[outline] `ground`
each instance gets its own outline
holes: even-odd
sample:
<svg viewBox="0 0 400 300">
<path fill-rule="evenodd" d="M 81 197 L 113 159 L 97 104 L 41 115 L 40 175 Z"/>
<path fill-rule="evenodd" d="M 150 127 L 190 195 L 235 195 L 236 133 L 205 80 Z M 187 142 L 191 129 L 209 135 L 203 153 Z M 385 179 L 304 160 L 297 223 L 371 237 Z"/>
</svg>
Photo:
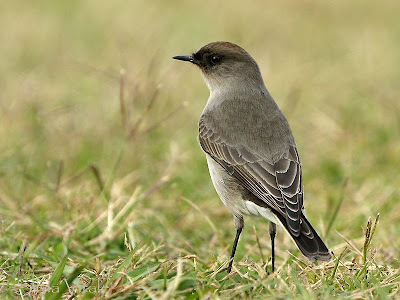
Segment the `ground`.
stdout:
<svg viewBox="0 0 400 300">
<path fill-rule="evenodd" d="M 0 289 L 3 298 L 90 299 L 246 298 L 257 299 L 399 298 L 400 276 L 399 250 L 400 192 L 400 116 L 400 31 L 397 1 L 251 1 L 124 1 L 15 1 L 2 1 L 0 8 Z M 260 219 L 246 219 L 232 273 L 227 275 L 225 270 L 235 232 L 232 217 L 219 200 L 210 181 L 204 155 L 196 143 L 197 121 L 208 96 L 208 91 L 196 67 L 170 59 L 175 55 L 189 54 L 209 42 L 217 40 L 231 41 L 247 49 L 258 62 L 268 89 L 289 120 L 297 142 L 303 165 L 307 217 L 336 255 L 329 263 L 309 263 L 299 252 L 286 233 L 278 227 L 276 272 L 271 275 L 271 255 L 267 221 Z"/>
</svg>

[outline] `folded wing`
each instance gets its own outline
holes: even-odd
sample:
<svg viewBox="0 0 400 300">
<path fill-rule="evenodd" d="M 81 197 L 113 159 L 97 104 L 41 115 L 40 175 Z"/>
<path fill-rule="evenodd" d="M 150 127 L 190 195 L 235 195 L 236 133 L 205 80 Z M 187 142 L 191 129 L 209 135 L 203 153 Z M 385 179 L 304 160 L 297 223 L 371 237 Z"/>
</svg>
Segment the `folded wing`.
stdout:
<svg viewBox="0 0 400 300">
<path fill-rule="evenodd" d="M 308 226 L 301 226 L 302 219 L 303 199 L 302 170 L 297 150 L 294 145 L 288 146 L 287 150 L 277 162 L 273 163 L 269 162 L 266 158 L 255 152 L 240 145 L 231 145 L 209 124 L 202 117 L 199 123 L 199 141 L 202 148 L 207 153 L 217 162 L 227 170 L 230 174 L 234 176 L 251 192 L 257 197 L 264 202 L 276 213 L 280 214 L 286 221 L 288 230 L 296 237 L 300 235 L 301 230 L 307 230 Z M 302 233 L 312 235 L 312 231 Z"/>
</svg>

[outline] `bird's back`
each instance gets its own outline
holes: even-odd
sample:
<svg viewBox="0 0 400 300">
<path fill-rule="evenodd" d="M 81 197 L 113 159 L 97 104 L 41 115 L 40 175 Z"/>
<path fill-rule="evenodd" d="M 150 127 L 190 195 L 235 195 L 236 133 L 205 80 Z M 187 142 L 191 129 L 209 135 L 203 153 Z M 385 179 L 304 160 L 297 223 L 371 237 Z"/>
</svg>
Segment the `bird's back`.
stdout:
<svg viewBox="0 0 400 300">
<path fill-rule="evenodd" d="M 227 94 L 226 96 L 210 97 L 200 119 L 210 125 L 227 144 L 237 147 L 242 147 L 254 154 L 258 155 L 270 163 L 274 163 L 287 154 L 290 146 L 295 146 L 295 142 L 289 125 L 285 117 L 268 92 L 260 92 L 256 93 L 237 93 Z"/>
</svg>

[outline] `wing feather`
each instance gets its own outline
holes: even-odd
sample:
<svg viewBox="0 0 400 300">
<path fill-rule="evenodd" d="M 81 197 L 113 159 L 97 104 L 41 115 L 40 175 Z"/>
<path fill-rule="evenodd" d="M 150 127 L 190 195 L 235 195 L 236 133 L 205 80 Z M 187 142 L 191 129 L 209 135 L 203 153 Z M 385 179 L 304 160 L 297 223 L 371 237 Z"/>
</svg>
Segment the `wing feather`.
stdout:
<svg viewBox="0 0 400 300">
<path fill-rule="evenodd" d="M 300 232 L 304 233 L 307 237 L 312 238 L 312 233 L 311 229 L 301 225 L 301 217 L 303 206 L 303 191 L 301 166 L 297 150 L 295 146 L 289 146 L 287 150 L 277 162 L 271 163 L 257 153 L 240 145 L 230 145 L 219 134 L 215 128 L 211 128 L 202 117 L 199 123 L 199 141 L 202 148 L 208 154 L 231 174 L 235 177 L 251 192 L 258 198 L 263 201 L 276 212 L 285 217 L 289 229 L 293 235 L 299 236 Z"/>
</svg>

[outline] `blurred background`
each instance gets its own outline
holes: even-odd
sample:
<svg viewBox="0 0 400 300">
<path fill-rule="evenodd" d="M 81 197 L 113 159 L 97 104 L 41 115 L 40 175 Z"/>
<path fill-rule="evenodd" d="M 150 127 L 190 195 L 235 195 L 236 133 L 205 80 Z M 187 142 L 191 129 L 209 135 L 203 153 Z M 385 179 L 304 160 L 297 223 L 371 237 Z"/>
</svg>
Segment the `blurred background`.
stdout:
<svg viewBox="0 0 400 300">
<path fill-rule="evenodd" d="M 399 113 L 400 43 L 399 1 L 254 1 L 245 4 L 241 1 L 25 1 L 17 0 L 0 2 L 0 265 L 3 272 L 0 282 L 3 292 L 13 296 L 12 286 L 28 291 L 27 279 L 61 280 L 53 272 L 66 256 L 66 267 L 85 266 L 85 275 L 93 277 L 92 268 L 107 280 L 108 286 L 120 280 L 114 289 L 108 288 L 99 295 L 110 297 L 131 287 L 133 277 L 137 295 L 160 295 L 169 290 L 167 282 L 181 282 L 173 291 L 178 296 L 195 295 L 193 299 L 227 291 L 210 284 L 210 275 L 226 262 L 234 236 L 232 217 L 217 197 L 210 181 L 204 155 L 197 144 L 197 122 L 208 97 L 208 91 L 198 70 L 192 66 L 172 60 L 171 56 L 189 54 L 210 42 L 219 40 L 237 43 L 248 51 L 258 62 L 268 89 L 286 115 L 294 133 L 302 160 L 308 217 L 337 256 L 347 247 L 342 260 L 362 264 L 366 222 L 380 213 L 380 220 L 367 258 L 383 278 L 399 273 L 400 172 L 400 117 Z M 246 227 L 238 247 L 237 267 L 254 279 L 268 263 L 270 252 L 267 221 L 246 219 Z M 290 274 L 290 268 L 301 268 L 306 261 L 286 234 L 279 229 L 277 245 L 277 264 Z M 357 293 L 368 286 L 355 285 L 347 290 Z M 131 257 L 127 265 L 120 264 L 123 257 Z M 318 294 L 320 283 L 309 289 Z M 122 268 L 128 276 L 118 280 Z M 242 286 L 235 296 L 248 291 Z M 62 276 L 68 276 L 72 271 L 66 268 Z M 159 266 L 150 272 L 147 266 Z"/>
</svg>

